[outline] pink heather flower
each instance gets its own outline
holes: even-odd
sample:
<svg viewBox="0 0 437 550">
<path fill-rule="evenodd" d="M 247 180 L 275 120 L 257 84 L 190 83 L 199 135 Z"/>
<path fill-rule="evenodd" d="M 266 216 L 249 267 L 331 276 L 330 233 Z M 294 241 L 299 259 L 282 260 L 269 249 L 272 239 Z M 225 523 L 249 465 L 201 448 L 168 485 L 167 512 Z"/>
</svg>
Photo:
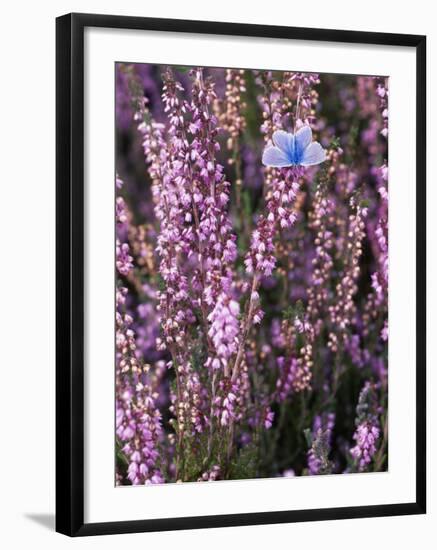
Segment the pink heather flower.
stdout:
<svg viewBox="0 0 437 550">
<path fill-rule="evenodd" d="M 264 420 L 264 426 L 266 429 L 270 429 L 272 427 L 274 418 L 274 412 L 269 409 L 266 412 Z"/>
<path fill-rule="evenodd" d="M 234 300 L 229 298 L 222 293 L 218 298 L 214 308 L 207 318 L 211 324 L 208 334 L 214 345 L 218 357 L 223 365 L 226 366 L 230 358 L 236 353 L 238 345 L 239 324 L 238 317 L 240 310 L 239 304 Z M 217 368 L 217 361 L 214 360 L 212 366 Z"/>
<path fill-rule="evenodd" d="M 118 224 L 122 224 L 121 225 L 125 224 L 128 220 L 126 206 L 123 198 L 121 197 L 117 197 L 116 200 L 116 213 L 115 211 L 117 225 Z"/>
<path fill-rule="evenodd" d="M 123 186 L 123 181 L 117 174 L 116 177 L 116 189 L 118 190 L 122 188 Z"/>
<path fill-rule="evenodd" d="M 129 245 L 126 243 L 121 244 L 117 239 L 116 248 L 116 263 L 117 269 L 121 275 L 127 276 L 133 268 L 133 259 L 131 255 L 130 257 L 129 250 Z"/>
<path fill-rule="evenodd" d="M 380 435 L 380 428 L 377 416 L 378 412 L 377 397 L 376 393 L 378 386 L 368 380 L 364 385 L 360 393 L 357 407 L 356 430 L 353 436 L 356 445 L 349 450 L 354 459 L 359 471 L 365 471 L 371 462 L 377 450 L 377 445 Z"/>
<path fill-rule="evenodd" d="M 331 449 L 332 439 L 332 434 L 335 423 L 335 413 L 325 413 L 321 415 L 317 415 L 314 419 L 312 433 L 312 444 L 307 454 L 307 461 L 309 474 L 312 475 L 331 473 L 332 467 L 328 457 Z"/>
<path fill-rule="evenodd" d="M 221 478 L 221 470 L 220 466 L 216 464 L 211 467 L 211 469 L 205 472 L 199 477 L 197 481 L 201 482 L 208 481 L 215 481 Z"/>
<path fill-rule="evenodd" d="M 357 462 L 360 471 L 363 471 L 371 462 L 373 457 L 376 452 L 376 444 L 380 435 L 379 427 L 369 421 L 362 422 L 364 423 L 359 424 L 353 437 L 356 442 L 355 447 L 351 448 L 350 453 Z"/>
</svg>

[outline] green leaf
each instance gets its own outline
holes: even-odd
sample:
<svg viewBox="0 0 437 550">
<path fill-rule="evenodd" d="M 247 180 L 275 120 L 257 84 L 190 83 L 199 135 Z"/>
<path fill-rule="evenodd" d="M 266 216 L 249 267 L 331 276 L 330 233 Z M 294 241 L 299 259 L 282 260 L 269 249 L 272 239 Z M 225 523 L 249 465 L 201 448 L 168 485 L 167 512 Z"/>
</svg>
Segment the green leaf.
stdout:
<svg viewBox="0 0 437 550">
<path fill-rule="evenodd" d="M 312 437 L 312 433 L 310 429 L 308 428 L 307 428 L 303 430 L 303 432 L 309 449 L 310 448 L 311 448 L 313 441 Z"/>
</svg>

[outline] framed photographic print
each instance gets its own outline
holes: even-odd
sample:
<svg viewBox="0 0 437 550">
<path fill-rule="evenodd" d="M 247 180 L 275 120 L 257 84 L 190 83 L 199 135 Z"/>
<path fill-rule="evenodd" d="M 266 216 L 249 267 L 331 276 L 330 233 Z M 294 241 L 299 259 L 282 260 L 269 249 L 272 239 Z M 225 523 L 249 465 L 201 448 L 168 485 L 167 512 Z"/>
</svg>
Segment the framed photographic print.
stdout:
<svg viewBox="0 0 437 550">
<path fill-rule="evenodd" d="M 425 176 L 426 168 L 425 97 L 425 37 L 421 36 L 84 14 L 70 14 L 57 18 L 57 531 L 73 536 L 425 513 Z"/>
</svg>

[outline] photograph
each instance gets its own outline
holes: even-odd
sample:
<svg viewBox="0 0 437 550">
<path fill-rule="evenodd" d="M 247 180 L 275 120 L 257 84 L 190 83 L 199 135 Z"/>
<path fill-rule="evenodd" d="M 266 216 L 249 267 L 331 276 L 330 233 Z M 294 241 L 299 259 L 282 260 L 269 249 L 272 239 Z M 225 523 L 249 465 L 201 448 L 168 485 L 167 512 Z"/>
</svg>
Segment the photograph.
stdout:
<svg viewBox="0 0 437 550">
<path fill-rule="evenodd" d="M 115 67 L 115 419 L 115 484 L 119 486 L 383 472 L 388 470 L 388 200 L 389 78 L 383 75 L 322 74 L 237 68 L 170 66 L 142 63 L 116 62 Z"/>
<path fill-rule="evenodd" d="M 116 549 L 133 544 L 165 550 L 264 550 L 272 546 L 312 550 L 427 549 L 437 537 L 437 476 L 428 476 L 437 451 L 437 399 L 437 347 L 433 347 L 433 313 L 437 308 L 437 257 L 432 235 L 437 235 L 437 184 L 437 164 L 427 160 L 437 146 L 437 135 L 428 121 L 437 88 L 437 27 L 424 0 L 414 10 L 394 10 L 390 4 L 368 0 L 363 10 L 316 0 L 308 6 L 234 2 L 123 2 L 7 3 L 0 40 L 4 40 L 2 101 L 3 237 L 4 413 L 1 548 L 40 550 Z M 29 106 L 36 139 L 24 144 L 29 128 L 18 115 Z"/>
</svg>

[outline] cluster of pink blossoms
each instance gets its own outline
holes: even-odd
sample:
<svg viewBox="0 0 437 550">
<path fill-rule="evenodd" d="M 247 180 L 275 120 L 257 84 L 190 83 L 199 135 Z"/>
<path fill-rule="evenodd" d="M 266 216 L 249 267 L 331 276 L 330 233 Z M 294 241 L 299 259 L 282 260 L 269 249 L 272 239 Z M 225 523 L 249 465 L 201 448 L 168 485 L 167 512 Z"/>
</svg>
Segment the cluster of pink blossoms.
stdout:
<svg viewBox="0 0 437 550">
<path fill-rule="evenodd" d="M 122 451 L 128 462 L 127 477 L 133 485 L 163 482 L 163 477 L 158 465 L 159 459 L 159 453 L 157 447 L 162 435 L 161 414 L 155 403 L 157 396 L 150 384 L 148 370 L 144 368 L 137 356 L 135 334 L 132 328 L 133 319 L 125 310 L 128 288 L 119 286 L 116 293 L 116 434 L 119 439 Z M 125 242 L 121 244 L 117 240 L 117 252 L 116 265 L 119 273 L 125 277 L 133 270 L 132 258 L 129 254 L 129 245 Z M 125 233 L 122 226 L 128 218 L 125 214 L 118 218 L 117 232 L 120 236 Z M 117 188 L 122 189 L 122 182 L 118 177 Z"/>
<path fill-rule="evenodd" d="M 359 424 L 353 437 L 356 443 L 356 445 L 350 450 L 351 454 L 358 464 L 358 469 L 363 470 L 370 464 L 375 453 L 376 453 L 378 440 L 380 436 L 380 431 L 379 427 L 370 421 L 364 421 L 363 423 Z"/>
<path fill-rule="evenodd" d="M 380 427 L 377 418 L 378 411 L 377 396 L 378 386 L 374 383 L 370 382 L 366 382 L 361 391 L 357 407 L 356 430 L 353 436 L 356 445 L 349 450 L 357 465 L 358 471 L 364 471 L 372 461 L 377 450 L 377 446 L 380 435 Z"/>
<path fill-rule="evenodd" d="M 335 424 L 335 414 L 331 412 L 325 414 L 316 416 L 313 423 L 312 438 L 312 442 L 311 447 L 307 454 L 308 468 L 310 475 L 327 474 L 332 472 L 332 466 L 329 459 L 329 455 L 332 441 L 332 435 Z"/>
</svg>

